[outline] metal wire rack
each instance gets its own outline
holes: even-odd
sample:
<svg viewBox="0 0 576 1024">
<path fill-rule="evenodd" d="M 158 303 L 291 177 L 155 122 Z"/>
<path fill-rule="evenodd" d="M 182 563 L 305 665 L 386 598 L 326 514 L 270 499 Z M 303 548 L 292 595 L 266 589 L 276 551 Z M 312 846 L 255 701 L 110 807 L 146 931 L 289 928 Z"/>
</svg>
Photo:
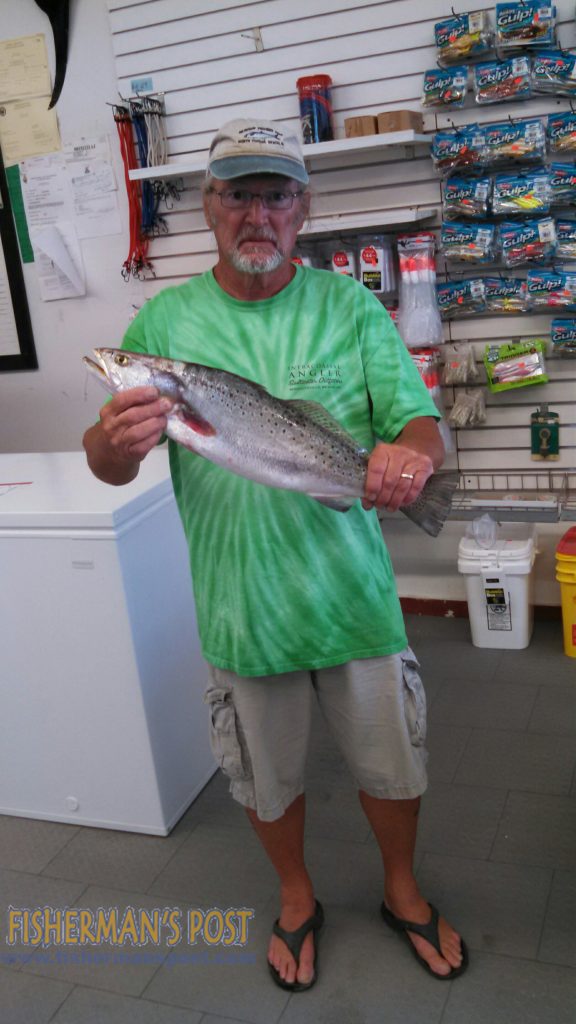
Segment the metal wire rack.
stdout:
<svg viewBox="0 0 576 1024">
<path fill-rule="evenodd" d="M 454 495 L 450 519 L 471 519 L 489 511 L 498 519 L 504 521 L 524 521 L 557 522 L 563 520 L 576 520 L 576 471 L 546 470 L 528 471 L 508 470 L 461 472 L 458 487 Z"/>
</svg>

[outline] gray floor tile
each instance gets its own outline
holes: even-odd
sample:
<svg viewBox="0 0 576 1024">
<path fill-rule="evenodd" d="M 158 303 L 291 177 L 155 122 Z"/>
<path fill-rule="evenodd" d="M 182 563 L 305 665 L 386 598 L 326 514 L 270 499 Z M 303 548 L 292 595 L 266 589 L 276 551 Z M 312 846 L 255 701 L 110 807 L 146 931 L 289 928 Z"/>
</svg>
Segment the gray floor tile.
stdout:
<svg viewBox="0 0 576 1024">
<path fill-rule="evenodd" d="M 422 640 L 441 638 L 445 640 L 457 639 L 463 641 L 468 640 L 470 632 L 468 619 L 454 616 L 441 616 L 406 614 L 404 618 L 409 644 L 414 647 Z"/>
<path fill-rule="evenodd" d="M 155 975 L 144 994 L 145 998 L 163 1003 L 185 1007 L 215 1015 L 225 1016 L 232 1011 L 238 1019 L 256 1024 L 275 1024 L 291 996 L 272 983 L 266 964 L 266 954 L 272 923 L 268 914 L 258 916 L 249 924 L 248 941 L 245 947 L 193 947 L 175 949 Z"/>
<path fill-rule="evenodd" d="M 532 732 L 576 736 L 576 663 L 574 682 L 569 685 L 557 685 L 553 687 L 540 687 L 537 696 L 528 725 L 528 730 Z"/>
<path fill-rule="evenodd" d="M 488 858 L 497 832 L 499 822 L 506 799 L 506 793 L 493 788 L 436 783 L 431 785 L 422 798 L 416 848 L 422 852 L 442 853 L 479 858 Z"/>
<path fill-rule="evenodd" d="M 367 922 L 362 930 L 337 929 L 328 925 L 321 939 L 319 980 L 304 998 L 293 995 L 282 1017 L 282 1024 L 315 1024 L 333 1022 L 340 1024 L 418 1024 L 439 1024 L 450 986 L 440 984 L 429 976 L 417 963 L 404 942 L 386 928 L 383 922 L 375 919 Z"/>
<path fill-rule="evenodd" d="M 545 962 L 576 967 L 576 871 L 557 871 L 555 873 L 540 946 L 539 959 Z"/>
<path fill-rule="evenodd" d="M 68 882 L 16 871 L 0 870 L 0 963 L 17 970 L 32 956 L 32 946 L 19 941 L 9 946 L 7 942 L 8 928 L 8 908 L 32 910 L 46 906 L 61 908 L 72 905 L 84 890 L 85 886 L 83 882 Z"/>
<path fill-rule="evenodd" d="M 104 1024 L 199 1024 L 202 1018 L 201 1013 L 154 1003 L 147 1000 L 115 995 L 87 988 L 77 987 L 67 999 L 50 1024 Z"/>
<path fill-rule="evenodd" d="M 455 680 L 476 681 L 482 682 L 492 680 L 496 675 L 501 657 L 501 652 L 473 647 L 470 642 L 458 639 L 448 640 L 441 638 L 432 638 L 420 641 L 414 650 L 421 666 L 423 679 L 438 679 L 442 681 L 448 677 Z"/>
<path fill-rule="evenodd" d="M 515 792 L 509 794 L 503 813 L 490 859 L 509 863 L 530 864 L 557 869 L 572 870 L 576 861 L 576 804 L 571 797 Z"/>
<path fill-rule="evenodd" d="M 334 783 L 332 776 L 314 776 L 306 792 L 306 831 L 308 836 L 329 839 L 342 839 L 354 842 L 365 842 L 371 833 L 370 825 L 360 805 L 357 788 L 351 779 L 344 791 L 342 786 Z"/>
<path fill-rule="evenodd" d="M 440 687 L 430 713 L 431 721 L 446 725 L 456 725 L 483 728 L 524 730 L 527 726 L 538 692 L 538 686 L 499 680 L 490 682 L 448 678 Z"/>
<path fill-rule="evenodd" d="M 0 1004 L 1 1020 L 7 1024 L 47 1024 L 71 990 L 71 986 L 62 982 L 48 979 L 23 977 L 21 973 L 0 968 Z"/>
<path fill-rule="evenodd" d="M 0 815 L 0 868 L 4 868 L 37 873 L 43 870 L 80 830 L 77 826 L 14 816 Z"/>
<path fill-rule="evenodd" d="M 426 744 L 429 752 L 429 758 L 427 766 L 428 777 L 431 784 L 438 782 L 452 782 L 458 766 L 472 732 L 470 728 L 443 725 L 439 724 L 430 716 L 428 723 L 428 727 Z"/>
<path fill-rule="evenodd" d="M 476 953 L 466 976 L 452 984 L 441 1024 L 534 1024 L 574 1024 L 574 1009 L 576 997 L 576 976 L 571 969 L 482 953 Z"/>
<path fill-rule="evenodd" d="M 479 950 L 519 957 L 536 958 L 551 882 L 552 873 L 549 869 L 495 863 L 481 860 L 426 854 L 418 869 L 418 880 L 421 890 L 440 912 L 463 936 L 470 950 Z"/>
<path fill-rule="evenodd" d="M 199 904 L 214 902 L 217 907 L 239 906 L 248 907 L 261 906 L 269 900 L 276 888 L 276 875 L 265 854 L 253 830 L 233 829 L 202 824 L 197 826 L 186 841 L 180 847 L 168 865 L 158 876 L 148 891 L 152 894 L 175 899 L 182 899 Z"/>
<path fill-rule="evenodd" d="M 127 832 L 86 827 L 76 835 L 62 852 L 54 857 L 44 870 L 48 876 L 70 879 L 82 879 L 87 883 L 145 892 L 190 833 L 182 826 L 176 828 L 169 836 L 159 837 Z"/>
<path fill-rule="evenodd" d="M 383 888 L 383 873 L 381 857 L 375 840 L 371 839 L 369 843 L 362 844 L 333 840 L 327 843 L 315 837 L 309 837 L 306 842 L 305 853 L 308 870 L 316 889 L 318 898 L 324 903 L 356 908 L 362 911 L 370 911 L 374 905 L 378 906 L 382 898 Z"/>
<path fill-rule="evenodd" d="M 515 652 L 503 651 L 498 671 L 498 678 L 509 679 L 530 684 L 536 684 L 551 687 L 558 685 L 567 685 L 574 681 L 575 669 L 575 660 L 563 655 L 561 631 L 559 634 L 556 649 L 547 649 L 532 642 L 530 646 L 524 650 Z"/>
<path fill-rule="evenodd" d="M 576 752 L 572 738 L 523 733 L 509 730 L 475 730 L 470 739 L 455 776 L 455 782 L 473 785 L 481 780 L 483 784 L 499 788 L 558 794 L 569 792 L 576 761 Z"/>
</svg>

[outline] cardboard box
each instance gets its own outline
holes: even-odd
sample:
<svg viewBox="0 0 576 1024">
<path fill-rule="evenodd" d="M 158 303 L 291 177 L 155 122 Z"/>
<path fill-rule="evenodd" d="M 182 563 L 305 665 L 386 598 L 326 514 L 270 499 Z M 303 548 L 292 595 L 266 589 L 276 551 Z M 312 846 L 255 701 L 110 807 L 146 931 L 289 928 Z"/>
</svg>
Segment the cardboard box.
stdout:
<svg viewBox="0 0 576 1024">
<path fill-rule="evenodd" d="M 377 115 L 377 119 L 378 133 L 384 133 L 400 131 L 412 129 L 418 132 L 423 132 L 423 120 L 422 115 L 418 112 L 407 110 L 395 110 L 384 112 Z"/>
<path fill-rule="evenodd" d="M 372 115 L 365 115 L 344 119 L 345 135 L 346 138 L 356 137 L 376 134 L 378 130 L 377 125 L 376 117 Z"/>
</svg>

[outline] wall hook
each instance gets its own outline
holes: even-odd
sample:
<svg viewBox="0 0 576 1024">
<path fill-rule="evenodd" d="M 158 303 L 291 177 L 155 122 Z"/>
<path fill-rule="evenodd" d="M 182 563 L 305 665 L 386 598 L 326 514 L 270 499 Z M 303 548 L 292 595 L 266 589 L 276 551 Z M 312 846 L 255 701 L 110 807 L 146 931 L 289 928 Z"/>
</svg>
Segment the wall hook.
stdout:
<svg viewBox="0 0 576 1024">
<path fill-rule="evenodd" d="M 264 45 L 261 34 L 261 31 L 259 27 L 255 27 L 247 32 L 241 32 L 240 35 L 244 38 L 251 38 L 254 42 L 256 51 L 260 52 L 264 50 Z"/>
</svg>

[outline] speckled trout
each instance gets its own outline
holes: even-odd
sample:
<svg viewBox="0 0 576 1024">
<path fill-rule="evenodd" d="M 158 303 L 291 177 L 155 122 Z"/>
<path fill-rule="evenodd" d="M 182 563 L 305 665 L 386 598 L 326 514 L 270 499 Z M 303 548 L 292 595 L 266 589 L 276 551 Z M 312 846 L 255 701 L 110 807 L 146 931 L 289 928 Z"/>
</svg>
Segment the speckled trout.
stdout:
<svg viewBox="0 0 576 1024">
<path fill-rule="evenodd" d="M 166 434 L 169 438 L 218 465 L 261 484 L 304 493 L 332 509 L 345 512 L 363 495 L 369 454 L 319 403 L 297 399 L 286 400 L 275 397 L 259 384 L 229 372 L 202 365 L 110 348 L 94 349 L 94 359 L 85 356 L 84 364 L 111 393 L 141 386 L 152 386 L 174 403 L 167 416 Z M 452 495 L 457 482 L 457 474 L 443 473 L 430 477 L 417 500 L 400 509 L 405 515 L 434 537 L 438 534 L 450 510 Z"/>
</svg>

